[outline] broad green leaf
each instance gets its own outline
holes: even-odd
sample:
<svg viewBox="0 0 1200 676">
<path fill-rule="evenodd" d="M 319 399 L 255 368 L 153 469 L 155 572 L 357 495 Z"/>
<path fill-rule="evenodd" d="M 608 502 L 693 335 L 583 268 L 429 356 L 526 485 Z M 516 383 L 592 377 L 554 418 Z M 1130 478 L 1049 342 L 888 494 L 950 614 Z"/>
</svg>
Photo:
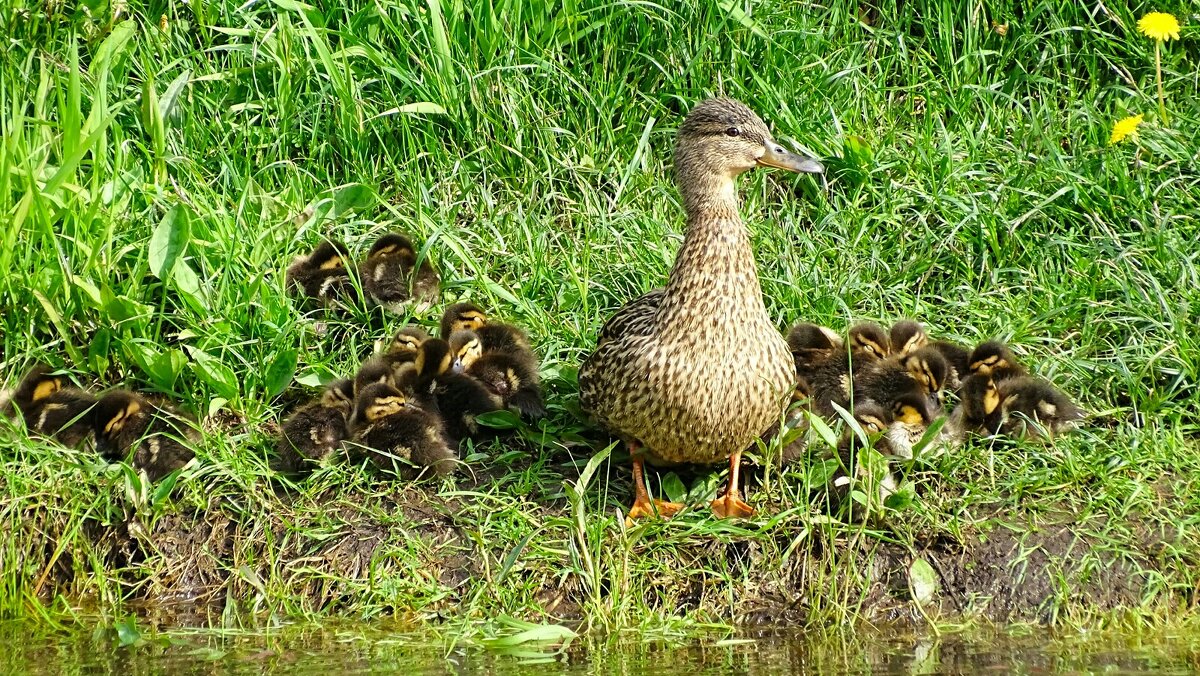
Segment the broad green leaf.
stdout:
<svg viewBox="0 0 1200 676">
<path fill-rule="evenodd" d="M 197 375 L 221 396 L 231 400 L 235 399 L 239 394 L 238 382 L 233 370 L 216 358 L 200 349 L 188 347 Z"/>
<path fill-rule="evenodd" d="M 374 206 L 378 200 L 370 188 L 361 184 L 355 183 L 337 188 L 333 198 L 334 205 L 331 216 L 335 218 L 350 210 L 363 210 Z"/>
<path fill-rule="evenodd" d="M 176 103 L 187 85 L 189 84 L 191 76 L 191 69 L 185 70 L 170 83 L 159 100 L 159 110 L 160 118 L 165 122 L 170 119 L 176 108 Z"/>
<path fill-rule="evenodd" d="M 263 378 L 263 385 L 268 399 L 273 398 L 280 394 L 289 386 L 295 373 L 298 362 L 298 350 L 292 348 L 280 352 L 268 367 Z"/>
<path fill-rule="evenodd" d="M 196 310 L 205 310 L 209 307 L 207 297 L 198 277 L 192 268 L 184 261 L 180 260 L 176 263 L 172 277 L 178 290 L 191 298 L 194 304 L 198 306 Z"/>
<path fill-rule="evenodd" d="M 177 482 L 183 470 L 182 468 L 173 471 L 161 479 L 159 483 L 151 495 L 150 504 L 153 509 L 159 509 L 169 496 Z"/>
<path fill-rule="evenodd" d="M 490 428 L 506 430 L 519 428 L 521 424 L 519 415 L 509 410 L 497 410 L 481 414 L 476 417 L 476 421 L 481 424 Z"/>
<path fill-rule="evenodd" d="M 917 557 L 913 561 L 910 567 L 909 578 L 911 592 L 914 600 L 922 606 L 932 600 L 938 589 L 938 580 L 936 572 L 928 562 L 921 558 Z"/>
<path fill-rule="evenodd" d="M 119 645 L 125 647 L 133 645 L 137 643 L 141 640 L 142 636 L 136 625 L 136 619 L 132 616 L 115 624 Z"/>
<path fill-rule="evenodd" d="M 414 102 L 416 103 L 405 104 L 394 109 L 396 113 L 415 114 L 429 114 L 444 115 L 447 111 L 441 106 L 432 102 Z"/>
<path fill-rule="evenodd" d="M 148 247 L 148 260 L 151 272 L 161 280 L 168 280 L 175 267 L 176 262 L 185 249 L 190 238 L 190 212 L 183 204 L 176 204 L 169 209 L 153 232 Z"/>
<path fill-rule="evenodd" d="M 687 496 L 687 489 L 681 480 L 674 472 L 670 472 L 663 476 L 661 486 L 663 492 L 671 502 L 684 502 Z"/>
</svg>

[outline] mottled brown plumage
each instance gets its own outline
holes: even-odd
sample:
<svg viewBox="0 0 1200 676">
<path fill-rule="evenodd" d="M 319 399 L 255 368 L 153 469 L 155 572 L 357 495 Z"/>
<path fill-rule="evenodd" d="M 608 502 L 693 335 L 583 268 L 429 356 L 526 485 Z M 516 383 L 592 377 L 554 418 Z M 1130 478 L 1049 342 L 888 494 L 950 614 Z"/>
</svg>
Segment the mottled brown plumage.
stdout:
<svg viewBox="0 0 1200 676">
<path fill-rule="evenodd" d="M 1047 439 L 1071 430 L 1078 426 L 1087 415 L 1083 410 L 1049 382 L 1040 378 L 1025 376 L 1005 378 L 995 383 L 1000 396 L 1003 420 L 998 429 L 999 434 L 1016 438 Z"/>
<path fill-rule="evenodd" d="M 165 404 L 156 404 L 144 397 L 126 390 L 113 390 L 101 396 L 94 409 L 94 428 L 98 450 L 102 456 L 111 461 L 130 460 L 134 467 L 145 471 L 150 480 L 155 481 L 184 466 L 195 456 L 188 444 L 197 440 L 199 435 L 193 419 Z"/>
<path fill-rule="evenodd" d="M 401 312 L 407 304 L 413 301 L 425 304 L 433 303 L 438 299 L 440 279 L 427 258 L 417 267 L 417 253 L 412 242 L 407 236 L 397 233 L 389 233 L 380 237 L 369 251 L 366 258 L 359 267 L 360 282 L 366 295 L 373 303 L 393 312 Z"/>
<path fill-rule="evenodd" d="M 336 240 L 326 240 L 317 246 L 310 254 L 297 257 L 287 268 L 285 276 L 288 291 L 326 306 L 343 299 L 353 299 L 356 294 L 346 267 L 349 251 L 345 244 Z"/>
<path fill-rule="evenodd" d="M 410 477 L 427 472 L 437 475 L 450 474 L 456 466 L 457 456 L 439 415 L 417 405 L 396 388 L 388 384 L 378 383 L 368 386 L 356 396 L 354 416 L 355 426 L 352 432 L 352 444 L 380 469 L 403 477 Z"/>
<path fill-rule="evenodd" d="M 697 105 L 681 125 L 676 139 L 675 173 L 688 217 L 686 234 L 665 288 L 649 292 L 625 305 L 601 329 L 595 351 L 583 362 L 579 375 L 581 405 L 597 422 L 628 441 L 635 466 L 635 502 L 630 518 L 653 513 L 641 481 L 642 444 L 651 456 L 674 462 L 716 463 L 731 458 L 730 490 L 713 504 L 718 515 L 744 515 L 752 512 L 736 493 L 739 453 L 780 418 L 796 382 L 791 352 L 766 312 L 748 234 L 738 212 L 736 176 L 761 164 L 796 171 L 822 171 L 818 163 L 790 154 L 772 140 L 763 121 L 743 104 L 727 99 L 712 99 Z"/>
<path fill-rule="evenodd" d="M 80 447 L 92 433 L 93 424 L 91 414 L 97 399 L 88 393 L 71 385 L 64 375 L 55 375 L 51 369 L 44 365 L 37 365 L 29 371 L 19 384 L 12 397 L 12 402 L 21 413 L 27 428 L 32 433 L 49 438 L 69 447 Z"/>
<path fill-rule="evenodd" d="M 890 345 L 892 354 L 909 354 L 928 344 L 928 334 L 920 323 L 912 320 L 902 320 L 892 325 L 889 334 Z"/>
<path fill-rule="evenodd" d="M 354 384 L 350 379 L 340 379 L 327 386 L 320 397 L 296 410 L 282 424 L 277 449 L 284 471 L 306 473 L 315 467 L 318 463 L 341 449 L 343 442 L 349 437 L 348 420 L 353 402 Z"/>
</svg>

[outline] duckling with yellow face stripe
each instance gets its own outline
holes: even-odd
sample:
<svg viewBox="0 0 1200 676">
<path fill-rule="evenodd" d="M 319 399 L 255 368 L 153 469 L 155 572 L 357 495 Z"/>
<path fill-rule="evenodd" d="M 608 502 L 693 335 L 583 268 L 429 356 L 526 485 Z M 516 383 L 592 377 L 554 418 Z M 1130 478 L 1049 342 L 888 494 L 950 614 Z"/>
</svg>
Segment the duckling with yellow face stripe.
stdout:
<svg viewBox="0 0 1200 676">
<path fill-rule="evenodd" d="M 349 251 L 345 244 L 336 240 L 326 240 L 317 246 L 310 254 L 297 257 L 287 268 L 285 276 L 287 288 L 292 292 L 306 298 L 313 299 L 326 306 L 343 299 L 353 299 L 356 295 L 346 267 L 346 261 L 349 256 Z"/>
<path fill-rule="evenodd" d="M 885 455 L 908 459 L 914 456 L 915 448 L 936 416 L 937 412 L 930 398 L 919 392 L 906 392 L 896 396 L 891 403 L 891 420 L 885 436 L 875 447 Z"/>
<path fill-rule="evenodd" d="M 889 334 L 891 354 L 903 355 L 912 353 L 928 344 L 928 335 L 921 324 L 912 320 L 902 320 L 893 325 Z"/>
<path fill-rule="evenodd" d="M 1005 379 L 1025 376 L 1029 373 L 1016 357 L 1010 348 L 1002 342 L 992 340 L 980 344 L 972 351 L 969 361 L 969 369 L 971 373 L 991 376 L 994 381 L 998 384 Z"/>
<path fill-rule="evenodd" d="M 319 398 L 296 410 L 282 424 L 277 450 L 286 471 L 305 473 L 340 449 L 344 441 L 349 437 L 348 420 L 353 402 L 354 384 L 350 379 L 340 379 L 328 385 Z"/>
<path fill-rule="evenodd" d="M 475 335 L 468 331 L 456 331 L 452 336 L 453 342 L 437 339 L 431 339 L 423 343 L 415 363 L 420 381 L 433 384 L 433 391 L 450 437 L 456 442 L 468 438 L 481 438 L 486 430 L 477 423 L 476 418 L 481 414 L 502 409 L 504 405 L 500 397 L 492 393 L 481 383 L 460 370 L 474 364 L 476 348 L 471 345 Z"/>
<path fill-rule="evenodd" d="M 1076 428 L 1087 415 L 1083 410 L 1049 382 L 1040 378 L 1023 376 L 1004 379 L 996 383 L 1001 402 L 1003 420 L 998 429 L 1000 434 L 1016 438 L 1026 438 L 1044 440 Z"/>
<path fill-rule="evenodd" d="M 92 433 L 91 412 L 96 402 L 95 398 L 87 392 L 70 385 L 64 376 L 54 374 L 50 368 L 44 365 L 39 365 L 32 368 L 22 380 L 13 394 L 12 401 L 21 413 L 27 427 L 32 433 L 50 438 L 68 447 L 80 447 Z"/>
<path fill-rule="evenodd" d="M 929 398 L 934 409 L 940 406 L 940 397 L 949 367 L 939 351 L 927 346 L 908 354 L 899 355 L 867 365 L 864 369 L 855 372 L 854 383 L 855 397 L 873 400 L 890 409 L 900 396 L 909 393 L 917 393 Z"/>
<path fill-rule="evenodd" d="M 849 350 L 836 348 L 825 357 L 806 364 L 798 363 L 797 376 L 809 384 L 811 390 L 810 405 L 813 412 L 827 418 L 836 415 L 836 410 L 831 404 L 836 403 L 844 408 L 848 407 L 852 399 L 859 399 L 853 375 L 886 358 L 890 348 L 889 337 L 882 327 L 870 322 L 863 322 L 851 327 L 846 338 Z"/>
<path fill-rule="evenodd" d="M 355 398 L 355 427 L 352 433 L 353 443 L 377 468 L 406 478 L 427 472 L 439 476 L 451 473 L 455 468 L 457 455 L 440 416 L 419 406 L 402 392 L 390 384 L 376 383 L 365 387 Z"/>
<path fill-rule="evenodd" d="M 407 236 L 397 233 L 389 233 L 380 237 L 372 247 L 359 269 L 361 282 L 365 293 L 372 302 L 392 312 L 402 312 L 405 305 L 414 300 L 423 304 L 434 302 L 439 294 L 439 279 L 429 260 L 424 260 L 419 268 L 417 264 L 417 254 L 412 242 Z"/>
<path fill-rule="evenodd" d="M 131 463 L 135 468 L 144 470 L 152 482 L 189 463 L 195 454 L 187 444 L 198 439 L 198 432 L 192 419 L 165 405 L 156 405 L 144 397 L 126 390 L 113 390 L 101 396 L 94 409 L 94 427 L 98 452 L 109 461 L 125 461 L 132 451 Z"/>
<path fill-rule="evenodd" d="M 503 352 L 524 360 L 536 370 L 537 360 L 531 349 L 529 340 L 524 331 L 513 325 L 493 320 L 478 306 L 469 302 L 461 302 L 450 306 L 443 315 L 441 323 L 441 337 L 446 340 L 456 331 L 464 330 L 475 332 L 480 341 L 483 352 Z"/>
</svg>

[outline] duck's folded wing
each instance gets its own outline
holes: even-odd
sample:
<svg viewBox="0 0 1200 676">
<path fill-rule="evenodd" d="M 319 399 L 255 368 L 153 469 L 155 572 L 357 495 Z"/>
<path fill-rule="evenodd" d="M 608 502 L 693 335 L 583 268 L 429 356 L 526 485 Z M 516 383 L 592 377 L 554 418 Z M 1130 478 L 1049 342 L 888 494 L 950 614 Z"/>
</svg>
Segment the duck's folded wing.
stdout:
<svg viewBox="0 0 1200 676">
<path fill-rule="evenodd" d="M 628 303 L 615 313 L 602 327 L 597 341 L 597 345 L 625 336 L 642 336 L 651 334 L 655 329 L 655 318 L 665 293 L 665 288 L 657 288 L 646 293 Z"/>
</svg>

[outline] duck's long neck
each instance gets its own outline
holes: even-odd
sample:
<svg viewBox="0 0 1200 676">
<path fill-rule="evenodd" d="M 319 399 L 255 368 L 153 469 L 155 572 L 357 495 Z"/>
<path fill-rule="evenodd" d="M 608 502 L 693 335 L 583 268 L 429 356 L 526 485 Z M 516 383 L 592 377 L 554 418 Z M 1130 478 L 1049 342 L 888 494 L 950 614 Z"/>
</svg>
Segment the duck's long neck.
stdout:
<svg viewBox="0 0 1200 676">
<path fill-rule="evenodd" d="M 679 251 L 667 285 L 667 300 L 663 307 L 666 321 L 685 323 L 692 322 L 737 321 L 731 314 L 739 309 L 764 312 L 760 286 L 749 238 L 738 211 L 738 195 L 734 176 L 710 174 L 696 176 L 682 175 L 678 177 L 687 217 L 687 228 L 683 245 Z M 690 316 L 678 316 L 682 311 Z"/>
</svg>

